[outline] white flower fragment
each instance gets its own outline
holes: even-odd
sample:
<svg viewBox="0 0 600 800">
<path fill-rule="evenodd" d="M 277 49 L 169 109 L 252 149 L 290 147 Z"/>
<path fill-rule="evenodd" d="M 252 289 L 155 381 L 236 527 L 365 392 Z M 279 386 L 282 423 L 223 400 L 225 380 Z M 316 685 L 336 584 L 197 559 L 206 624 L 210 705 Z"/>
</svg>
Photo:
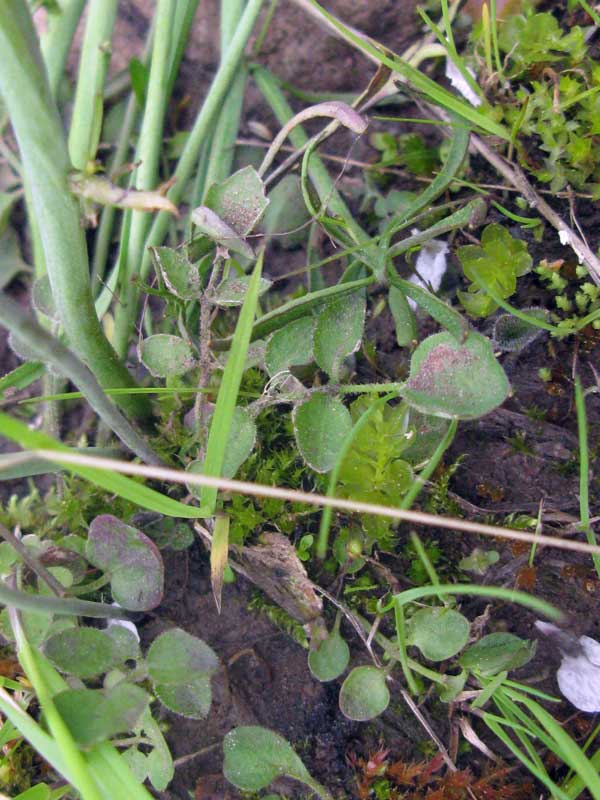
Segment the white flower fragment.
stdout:
<svg viewBox="0 0 600 800">
<path fill-rule="evenodd" d="M 562 662 L 557 672 L 557 679 L 560 691 L 575 707 L 584 712 L 593 713 L 600 711 L 600 643 L 587 636 L 582 636 L 578 639 L 566 633 L 556 626 L 538 620 L 535 625 L 538 630 L 554 642 L 562 654 Z"/>
<path fill-rule="evenodd" d="M 445 74 L 453 87 L 472 105 L 476 107 L 480 106 L 482 102 L 481 98 L 471 87 L 467 82 L 453 61 L 447 56 L 446 61 Z M 475 78 L 475 74 L 471 68 L 465 67 L 472 77 Z"/>
<path fill-rule="evenodd" d="M 440 240 L 433 239 L 423 245 L 418 255 L 415 266 L 415 273 L 409 278 L 409 282 L 417 286 L 432 290 L 434 293 L 439 290 L 443 277 L 447 269 L 447 261 L 446 257 L 449 251 L 448 243 Z M 408 301 L 414 311 L 416 307 L 416 303 L 410 299 Z"/>
</svg>

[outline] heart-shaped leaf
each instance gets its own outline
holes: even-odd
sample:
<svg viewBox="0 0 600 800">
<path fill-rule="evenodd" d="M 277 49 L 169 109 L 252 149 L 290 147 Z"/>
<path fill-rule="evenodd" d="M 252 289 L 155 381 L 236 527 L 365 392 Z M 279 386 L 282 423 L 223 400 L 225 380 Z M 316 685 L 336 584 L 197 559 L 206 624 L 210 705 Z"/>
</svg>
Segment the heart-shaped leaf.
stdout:
<svg viewBox="0 0 600 800">
<path fill-rule="evenodd" d="M 165 284 L 171 293 L 183 300 L 190 300 L 199 298 L 201 294 L 201 281 L 197 266 L 191 263 L 184 252 L 168 247 L 154 247 L 150 249 L 153 260 Z"/>
<path fill-rule="evenodd" d="M 452 657 L 461 650 L 467 644 L 470 631 L 469 621 L 461 614 L 455 610 L 437 607 L 419 609 L 411 618 L 407 630 L 407 642 L 419 648 L 424 656 L 431 661 L 442 661 Z"/>
<path fill-rule="evenodd" d="M 117 647 L 111 637 L 103 631 L 93 628 L 71 627 L 52 636 L 47 640 L 44 646 L 44 651 L 47 657 L 63 672 L 83 678 L 90 678 L 105 673 L 119 662 L 119 655 Z"/>
<path fill-rule="evenodd" d="M 268 340 L 265 357 L 265 363 L 268 371 L 271 376 L 292 366 L 308 364 L 313 361 L 313 336 L 315 324 L 314 318 L 306 316 L 292 322 L 275 332 Z"/>
<path fill-rule="evenodd" d="M 308 658 L 309 667 L 314 677 L 321 682 L 325 682 L 333 680 L 340 676 L 347 668 L 350 657 L 349 647 L 338 631 L 334 629 L 325 640 L 320 643 L 318 648 L 310 651 Z"/>
<path fill-rule="evenodd" d="M 211 678 L 205 674 L 185 684 L 165 684 L 155 683 L 154 692 L 165 707 L 177 714 L 192 719 L 204 719 L 209 713 L 212 701 Z"/>
<path fill-rule="evenodd" d="M 221 183 L 213 184 L 206 194 L 205 205 L 213 211 L 241 237 L 247 236 L 252 230 L 268 206 L 269 202 L 265 195 L 264 183 L 253 166 L 246 166 L 229 177 Z"/>
<path fill-rule="evenodd" d="M 375 718 L 385 711 L 390 701 L 390 696 L 386 681 L 386 676 L 383 670 L 370 666 L 361 666 L 353 669 L 345 680 L 341 688 L 339 699 L 340 710 L 347 718 L 357 721 L 365 721 Z"/>
<path fill-rule="evenodd" d="M 485 415 L 500 405 L 509 394 L 510 386 L 506 375 L 494 355 L 491 342 L 482 335 L 471 332 L 461 344 L 450 333 L 439 333 L 425 339 L 416 349 L 412 358 L 409 378 L 403 395 L 409 404 L 424 413 L 444 417 L 457 417 L 463 419 L 471 419 Z"/>
<path fill-rule="evenodd" d="M 360 345 L 363 333 L 366 305 L 366 297 L 363 289 L 327 304 L 318 314 L 314 334 L 314 354 L 317 364 L 335 381 L 339 380 L 341 367 L 344 359 L 357 350 Z"/>
<path fill-rule="evenodd" d="M 116 602 L 124 608 L 136 611 L 148 610 L 156 607 L 162 601 L 164 577 L 164 567 L 160 553 L 153 541 L 140 531 L 124 523 L 114 516 L 106 514 L 95 518 L 91 523 L 86 548 L 86 556 L 92 564 L 110 575 L 112 594 Z"/>
<path fill-rule="evenodd" d="M 224 758 L 223 773 L 227 780 L 242 791 L 257 792 L 267 787 L 278 777 L 285 775 L 303 782 L 310 780 L 310 776 L 304 765 L 289 743 L 281 736 L 265 728 L 257 726 L 241 726 L 230 731 L 225 737 L 223 743 Z"/>
<path fill-rule="evenodd" d="M 293 413 L 293 421 L 296 440 L 300 451 L 307 464 L 317 472 L 327 472 L 333 468 L 345 439 L 352 427 L 350 414 L 345 406 L 339 400 L 329 397 L 321 392 L 317 392 L 310 399 L 295 409 Z"/>
<path fill-rule="evenodd" d="M 154 377 L 168 378 L 182 375 L 189 371 L 196 364 L 193 352 L 189 344 L 180 337 L 166 334 L 157 334 L 149 337 L 142 342 L 141 351 L 141 360 Z"/>
<path fill-rule="evenodd" d="M 150 699 L 147 693 L 139 687 L 128 683 L 121 683 L 110 690 L 72 689 L 61 692 L 54 697 L 54 701 L 61 716 L 64 720 L 77 743 L 85 747 L 110 739 L 114 735 L 132 730 L 149 704 Z"/>
</svg>

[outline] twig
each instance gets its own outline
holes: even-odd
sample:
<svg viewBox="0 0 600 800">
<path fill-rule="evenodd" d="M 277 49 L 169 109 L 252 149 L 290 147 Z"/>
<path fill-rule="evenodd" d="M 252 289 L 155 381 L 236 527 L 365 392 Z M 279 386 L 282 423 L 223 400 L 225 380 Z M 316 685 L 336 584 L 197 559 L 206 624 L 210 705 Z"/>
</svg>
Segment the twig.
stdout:
<svg viewBox="0 0 600 800">
<path fill-rule="evenodd" d="M 549 546 L 586 553 L 600 553 L 600 547 L 580 542 L 566 540 L 556 537 L 531 533 L 417 511 L 402 510 L 394 507 L 358 501 L 249 482 L 197 474 L 169 468 L 121 461 L 116 459 L 80 455 L 59 451 L 37 449 L 22 453 L 15 453 L 11 459 L 7 457 L 4 463 L 7 467 L 30 460 L 32 456 L 53 462 L 91 467 L 164 481 L 210 488 L 251 496 L 272 498 L 319 507 L 330 507 L 350 513 L 370 514 L 426 526 L 453 530 L 504 539 L 518 540 L 530 543 L 537 542 L 538 546 Z"/>
</svg>

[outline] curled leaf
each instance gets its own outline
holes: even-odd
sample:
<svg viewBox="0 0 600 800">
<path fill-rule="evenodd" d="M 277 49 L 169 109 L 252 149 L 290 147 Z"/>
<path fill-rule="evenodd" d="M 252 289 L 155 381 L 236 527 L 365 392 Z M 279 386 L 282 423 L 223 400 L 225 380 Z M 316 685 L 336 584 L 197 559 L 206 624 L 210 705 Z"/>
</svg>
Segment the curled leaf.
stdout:
<svg viewBox="0 0 600 800">
<path fill-rule="evenodd" d="M 82 198 L 103 205 L 148 212 L 164 211 L 178 217 L 179 213 L 177 207 L 168 199 L 160 188 L 155 191 L 146 191 L 124 188 L 110 182 L 107 178 L 98 175 L 83 178 L 71 177 L 69 184 L 72 192 Z"/>
</svg>

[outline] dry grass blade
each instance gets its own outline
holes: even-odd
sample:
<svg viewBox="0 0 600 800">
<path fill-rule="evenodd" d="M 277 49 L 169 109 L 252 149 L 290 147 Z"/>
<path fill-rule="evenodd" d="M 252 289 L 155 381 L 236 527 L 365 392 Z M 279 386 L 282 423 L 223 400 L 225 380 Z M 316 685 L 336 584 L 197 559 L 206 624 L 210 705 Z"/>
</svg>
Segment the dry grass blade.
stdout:
<svg viewBox="0 0 600 800">
<path fill-rule="evenodd" d="M 188 485 L 194 485 L 251 496 L 272 498 L 319 507 L 328 507 L 351 513 L 371 514 L 415 524 L 516 541 L 520 541 L 584 553 L 600 553 L 600 547 L 580 542 L 565 540 L 555 536 L 543 535 L 422 512 L 403 510 L 393 507 L 350 500 L 249 482 L 195 474 L 173 469 L 125 462 L 115 459 L 86 456 L 42 449 L 30 451 L 26 454 L 16 453 L 13 460 L 5 464 L 10 466 L 32 456 L 56 463 L 69 464 L 119 472 L 124 474 L 141 476 L 151 479 Z"/>
<path fill-rule="evenodd" d="M 215 518 L 210 551 L 211 582 L 213 594 L 218 613 L 221 614 L 221 599 L 224 580 L 224 572 L 227 565 L 228 558 L 229 536 L 229 524 L 230 520 L 228 516 L 223 514 L 217 514 Z"/>
</svg>

